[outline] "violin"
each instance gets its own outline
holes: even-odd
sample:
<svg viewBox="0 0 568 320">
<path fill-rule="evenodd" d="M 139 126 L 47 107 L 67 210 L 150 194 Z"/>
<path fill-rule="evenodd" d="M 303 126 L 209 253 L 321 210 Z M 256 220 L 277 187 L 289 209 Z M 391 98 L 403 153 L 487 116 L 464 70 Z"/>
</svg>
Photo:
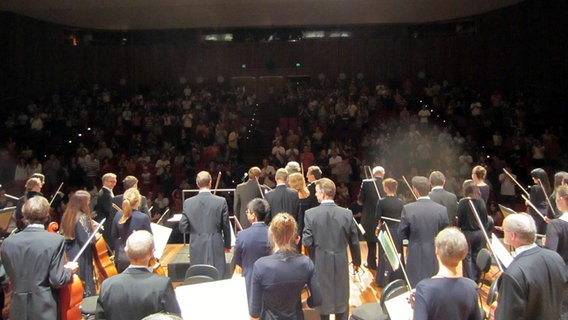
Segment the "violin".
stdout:
<svg viewBox="0 0 568 320">
<path fill-rule="evenodd" d="M 167 276 L 166 275 L 164 268 L 161 265 L 158 259 L 152 256 L 148 263 L 149 267 L 153 269 L 153 273 L 163 276 Z"/>
</svg>

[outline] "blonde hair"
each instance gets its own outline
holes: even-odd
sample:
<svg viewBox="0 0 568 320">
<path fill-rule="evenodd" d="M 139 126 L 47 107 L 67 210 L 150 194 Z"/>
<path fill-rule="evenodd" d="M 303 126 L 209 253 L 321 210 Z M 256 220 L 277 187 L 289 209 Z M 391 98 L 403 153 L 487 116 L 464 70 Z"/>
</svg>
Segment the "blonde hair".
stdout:
<svg viewBox="0 0 568 320">
<path fill-rule="evenodd" d="M 472 179 L 477 183 L 483 182 L 484 181 L 486 177 L 487 171 L 483 166 L 477 165 L 472 170 Z"/>
<path fill-rule="evenodd" d="M 307 189 L 303 175 L 300 173 L 293 173 L 288 176 L 288 180 L 290 187 L 298 191 L 298 195 L 303 199 L 309 196 L 309 190 Z"/>
<path fill-rule="evenodd" d="M 124 224 L 132 215 L 133 210 L 138 209 L 141 201 L 141 196 L 138 190 L 134 188 L 132 188 L 125 191 L 123 195 L 123 199 L 122 208 L 123 214 L 119 221 L 119 224 Z"/>
<path fill-rule="evenodd" d="M 61 232 L 63 236 L 67 239 L 75 239 L 76 235 L 75 230 L 76 224 L 78 220 L 82 213 L 87 214 L 90 218 L 90 210 L 89 205 L 90 195 L 87 191 L 81 190 L 77 190 L 71 197 L 63 215 L 61 221 Z"/>
<path fill-rule="evenodd" d="M 291 215 L 287 213 L 278 213 L 272 220 L 269 229 L 269 234 L 270 238 L 275 245 L 282 251 L 290 253 L 296 252 L 296 246 L 294 242 L 297 234 L 296 230 L 297 226 L 295 219 Z"/>
</svg>

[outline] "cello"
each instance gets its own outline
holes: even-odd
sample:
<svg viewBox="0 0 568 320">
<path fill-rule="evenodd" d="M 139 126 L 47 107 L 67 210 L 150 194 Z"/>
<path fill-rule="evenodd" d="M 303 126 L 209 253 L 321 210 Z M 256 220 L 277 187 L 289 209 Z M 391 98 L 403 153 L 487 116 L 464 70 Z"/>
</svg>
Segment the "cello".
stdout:
<svg viewBox="0 0 568 320">
<path fill-rule="evenodd" d="M 82 282 L 78 275 L 73 274 L 73 279 L 71 283 L 61 288 L 59 294 L 59 305 L 61 320 L 82 320 L 80 306 L 83 300 L 83 296 L 84 290 Z M 92 240 L 105 222 L 106 218 L 104 218 L 89 237 L 88 239 L 81 249 L 72 261 L 76 262 L 86 248 L 90 245 Z"/>
<path fill-rule="evenodd" d="M 96 253 L 94 256 L 95 268 L 96 266 L 99 276 L 97 280 L 99 287 L 105 279 L 113 276 L 118 274 L 116 267 L 109 253 L 109 249 L 107 244 L 103 237 L 100 237 L 95 244 L 95 249 Z"/>
</svg>

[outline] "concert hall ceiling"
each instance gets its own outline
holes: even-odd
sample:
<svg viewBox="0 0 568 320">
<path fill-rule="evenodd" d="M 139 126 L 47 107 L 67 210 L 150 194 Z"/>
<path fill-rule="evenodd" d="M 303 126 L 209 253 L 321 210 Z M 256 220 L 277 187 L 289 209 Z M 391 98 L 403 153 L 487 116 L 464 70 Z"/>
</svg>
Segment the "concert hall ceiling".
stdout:
<svg viewBox="0 0 568 320">
<path fill-rule="evenodd" d="M 319 26 L 392 24 L 396 23 L 411 24 L 445 21 L 474 16 L 521 2 L 523 0 L 158 0 L 0 0 L 0 10 L 12 12 L 45 21 L 78 28 L 123 31 L 142 30 L 175 29 L 264 27 Z"/>
</svg>

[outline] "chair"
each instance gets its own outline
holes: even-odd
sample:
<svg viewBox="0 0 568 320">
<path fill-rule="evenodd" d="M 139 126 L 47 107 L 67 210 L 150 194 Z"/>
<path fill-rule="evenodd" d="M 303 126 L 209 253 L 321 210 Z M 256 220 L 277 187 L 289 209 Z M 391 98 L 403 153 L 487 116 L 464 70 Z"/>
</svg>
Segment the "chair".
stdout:
<svg viewBox="0 0 568 320">
<path fill-rule="evenodd" d="M 82 318 L 87 320 L 90 319 L 95 319 L 96 307 L 98 296 L 91 296 L 87 297 L 84 297 L 80 307 L 82 316 Z"/>
<path fill-rule="evenodd" d="M 215 266 L 204 264 L 194 264 L 196 265 L 191 265 L 186 272 L 185 277 L 184 284 L 186 279 L 187 280 L 192 277 L 199 276 L 203 276 L 208 277 L 212 279 L 212 281 L 220 280 L 220 276 L 218 271 Z"/>
<path fill-rule="evenodd" d="M 183 281 L 182 285 L 189 285 L 215 281 L 216 280 L 208 276 L 202 275 L 195 275 L 193 276 L 188 277 Z"/>
<path fill-rule="evenodd" d="M 486 275 L 489 271 L 491 267 L 492 262 L 492 258 L 490 252 L 486 248 L 482 248 L 479 252 L 476 259 L 476 263 L 477 267 L 481 270 L 482 274 L 482 279 L 481 279 L 479 284 L 479 288 L 481 288 L 486 278 Z"/>
<path fill-rule="evenodd" d="M 389 317 L 384 304 L 385 301 L 409 290 L 408 289 L 404 280 L 398 279 L 391 282 L 383 289 L 379 304 L 375 302 L 366 303 L 354 309 L 351 315 L 350 320 L 388 320 Z"/>
</svg>

